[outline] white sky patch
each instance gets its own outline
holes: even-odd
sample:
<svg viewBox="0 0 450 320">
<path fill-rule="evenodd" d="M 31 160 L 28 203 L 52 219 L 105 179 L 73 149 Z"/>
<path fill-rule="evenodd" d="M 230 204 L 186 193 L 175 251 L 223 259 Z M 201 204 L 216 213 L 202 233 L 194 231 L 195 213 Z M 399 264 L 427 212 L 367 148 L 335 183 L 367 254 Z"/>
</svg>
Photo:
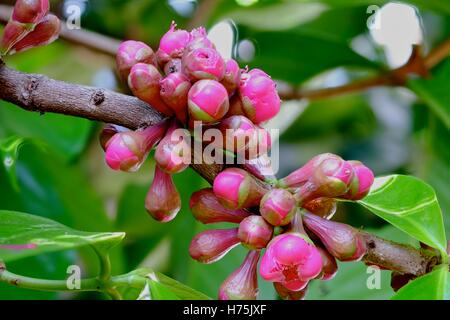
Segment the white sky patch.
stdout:
<svg viewBox="0 0 450 320">
<path fill-rule="evenodd" d="M 217 51 L 221 54 L 223 58 L 227 59 L 232 58 L 235 41 L 235 26 L 231 21 L 227 20 L 226 21 L 222 21 L 213 26 L 208 33 L 208 38 L 215 44 Z"/>
<path fill-rule="evenodd" d="M 370 28 L 370 32 L 375 42 L 384 47 L 388 62 L 391 67 L 398 67 L 406 63 L 411 54 L 413 44 L 421 44 L 423 40 L 423 34 L 420 19 L 415 8 L 409 5 L 398 3 L 389 3 L 376 12 L 374 27 Z"/>
</svg>

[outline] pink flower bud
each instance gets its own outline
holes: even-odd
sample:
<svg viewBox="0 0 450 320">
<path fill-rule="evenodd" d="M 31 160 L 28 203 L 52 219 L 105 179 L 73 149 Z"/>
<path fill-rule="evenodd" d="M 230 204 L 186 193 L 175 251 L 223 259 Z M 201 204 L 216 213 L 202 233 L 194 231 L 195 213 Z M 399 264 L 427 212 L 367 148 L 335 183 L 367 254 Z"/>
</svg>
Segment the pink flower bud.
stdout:
<svg viewBox="0 0 450 320">
<path fill-rule="evenodd" d="M 261 201 L 260 206 L 260 212 L 262 216 L 268 222 L 274 226 L 283 226 L 289 224 L 297 210 L 296 206 L 296 202 L 293 195 L 288 191 L 284 189 L 272 189 L 264 195 Z"/>
<path fill-rule="evenodd" d="M 248 147 L 250 141 L 257 140 L 257 134 L 255 125 L 247 118 L 243 116 L 232 116 L 222 120 L 217 127 L 221 132 L 223 137 L 223 148 L 232 152 L 236 153 L 240 153 L 244 156 L 244 152 Z"/>
<path fill-rule="evenodd" d="M 264 195 L 266 191 L 244 170 L 236 168 L 228 168 L 217 175 L 214 181 L 213 188 L 214 193 L 219 199 L 219 200 L 224 206 L 232 209 L 247 208 L 258 205 L 261 199 Z"/>
<path fill-rule="evenodd" d="M 262 258 L 260 268 L 260 273 L 263 278 L 268 281 L 281 283 L 287 289 L 293 291 L 299 291 L 305 288 L 309 280 L 313 279 L 319 275 L 322 269 L 322 259 L 318 250 L 307 237 L 299 233 L 293 233 L 289 232 L 275 237 L 269 244 Z"/>
<path fill-rule="evenodd" d="M 241 70 L 238 63 L 233 59 L 229 59 L 225 60 L 225 73 L 224 77 L 221 82 L 227 90 L 229 94 L 231 96 L 238 87 L 240 83 L 241 74 Z"/>
<path fill-rule="evenodd" d="M 225 63 L 223 59 L 219 53 L 215 49 L 207 48 L 200 48 L 190 51 L 186 51 L 182 58 L 182 69 L 185 74 L 192 80 L 196 80 L 209 79 L 218 81 L 222 80 L 225 74 Z"/>
<path fill-rule="evenodd" d="M 337 272 L 338 268 L 337 263 L 334 257 L 325 249 L 319 246 L 315 247 L 318 249 L 321 255 L 322 259 L 323 266 L 321 274 L 318 277 L 318 279 L 325 280 L 329 280 L 333 279 Z"/>
<path fill-rule="evenodd" d="M 182 72 L 181 63 L 181 59 L 177 58 L 178 59 L 172 59 L 164 65 L 164 72 L 167 76 L 168 75 L 172 73 L 177 73 Z"/>
<path fill-rule="evenodd" d="M 99 141 L 102 148 L 105 151 L 110 140 L 116 133 L 121 132 L 129 131 L 128 129 L 117 125 L 112 124 L 108 124 L 103 127 L 103 128 L 99 136 Z"/>
<path fill-rule="evenodd" d="M 176 29 L 177 25 L 173 20 L 170 27 L 168 32 L 164 34 L 160 40 L 159 48 L 157 52 L 157 56 L 158 62 L 160 66 L 164 66 L 171 58 L 181 58 L 181 57 L 186 46 L 190 41 L 191 39 L 190 33 L 185 30 L 180 29 Z"/>
<path fill-rule="evenodd" d="M 189 42 L 186 47 L 185 51 L 192 51 L 199 48 L 206 48 L 215 49 L 215 47 L 213 43 L 207 38 L 207 33 L 205 28 L 203 27 L 198 27 L 200 28 L 193 29 L 190 33 L 191 40 Z"/>
<path fill-rule="evenodd" d="M 347 161 L 337 158 L 329 158 L 322 161 L 313 171 L 312 177 L 296 191 L 296 198 L 299 204 L 302 204 L 320 197 L 328 197 L 333 198 L 340 197 L 346 194 L 350 187 L 350 185 L 354 176 L 354 172 L 352 166 Z"/>
<path fill-rule="evenodd" d="M 151 64 L 155 64 L 155 54 L 151 47 L 142 42 L 138 41 L 128 40 L 130 41 L 125 41 L 120 44 L 116 57 L 116 61 L 117 69 L 122 79 L 126 81 L 128 78 L 131 68 L 138 63 Z"/>
<path fill-rule="evenodd" d="M 320 154 L 314 157 L 308 161 L 305 165 L 298 169 L 293 172 L 284 178 L 279 180 L 278 184 L 282 187 L 287 188 L 287 187 L 291 188 L 300 186 L 311 178 L 313 172 L 324 160 L 329 159 L 337 159 L 342 160 L 342 158 L 336 155 L 329 153 L 323 153 L 325 154 Z"/>
<path fill-rule="evenodd" d="M 242 265 L 229 276 L 221 285 L 219 291 L 219 300 L 256 300 L 258 293 L 257 270 L 257 266 L 260 255 L 259 251 L 249 251 Z"/>
<path fill-rule="evenodd" d="M 164 122 L 140 131 L 124 131 L 116 134 L 107 142 L 106 149 L 105 160 L 109 167 L 114 170 L 120 170 L 128 172 L 133 172 L 138 170 L 144 162 L 150 151 L 163 136 L 168 124 Z"/>
<path fill-rule="evenodd" d="M 321 241 L 329 253 L 339 260 L 344 261 L 359 261 L 366 253 L 366 246 L 364 241 L 357 230 L 348 225 L 324 219 L 309 213 L 305 213 L 303 220 L 308 229 L 314 233 Z"/>
<path fill-rule="evenodd" d="M 31 32 L 29 25 L 11 20 L 10 20 L 5 27 L 3 33 L 0 44 L 0 55 L 6 55 L 15 44 L 22 39 Z"/>
<path fill-rule="evenodd" d="M 39 23 L 42 19 L 49 11 L 49 0 L 17 0 L 15 4 L 11 19 L 17 22 L 29 24 L 34 24 Z"/>
<path fill-rule="evenodd" d="M 212 80 L 200 80 L 193 85 L 189 91 L 188 98 L 188 106 L 189 114 L 192 120 L 198 120 L 207 123 L 215 122 L 223 118 L 223 116 L 227 113 L 229 106 L 228 94 L 226 90 L 219 82 Z"/>
<path fill-rule="evenodd" d="M 168 222 L 174 219 L 181 208 L 181 198 L 173 182 L 171 175 L 163 171 L 156 165 L 154 178 L 145 200 L 145 207 L 148 213 L 156 220 L 160 222 Z"/>
<path fill-rule="evenodd" d="M 269 242 L 272 238 L 273 232 L 273 227 L 266 222 L 263 217 L 257 215 L 253 215 L 246 218 L 240 223 L 238 233 L 238 237 L 240 240 L 242 245 L 246 247 L 251 250 L 258 250 L 266 247 Z"/>
<path fill-rule="evenodd" d="M 187 119 L 187 110 L 188 94 L 191 84 L 187 77 L 181 73 L 171 73 L 163 79 L 160 83 L 160 95 L 163 101 L 174 111 L 177 118 L 181 123 L 186 123 Z"/>
<path fill-rule="evenodd" d="M 147 128 L 143 130 L 133 131 L 124 131 L 116 133 L 108 142 L 106 145 L 106 150 L 105 159 L 107 164 L 114 170 L 120 170 L 128 172 L 132 172 L 137 171 L 145 160 L 150 151 L 163 136 L 167 127 L 167 122 L 163 122 Z"/>
<path fill-rule="evenodd" d="M 157 110 L 165 115 L 169 116 L 173 115 L 173 111 L 164 103 L 160 96 L 160 82 L 162 77 L 156 67 L 150 64 L 138 63 L 132 67 L 128 79 L 128 85 L 135 96 L 149 104 Z"/>
<path fill-rule="evenodd" d="M 29 33 L 19 41 L 14 44 L 9 52 L 11 54 L 22 52 L 35 47 L 47 45 L 51 43 L 56 40 L 59 36 L 61 26 L 59 18 L 52 14 L 47 14 L 36 26 L 33 31 Z"/>
<path fill-rule="evenodd" d="M 276 180 L 275 174 L 271 163 L 271 159 L 266 155 L 268 154 L 264 154 L 256 158 L 248 160 L 246 160 L 243 166 L 245 170 L 249 172 L 254 176 L 259 179 L 263 181 L 272 181 Z"/>
<path fill-rule="evenodd" d="M 228 209 L 221 205 L 218 199 L 214 194 L 212 188 L 206 188 L 193 193 L 190 199 L 190 208 L 192 212 L 195 219 L 205 224 L 217 223 L 222 222 L 239 223 L 250 214 L 248 211 L 240 209 L 232 210 L 233 209 Z"/>
<path fill-rule="evenodd" d="M 304 208 L 310 212 L 323 218 L 330 220 L 334 215 L 337 209 L 337 204 L 335 199 L 331 198 L 326 198 L 322 197 L 324 198 L 318 198 L 310 201 L 304 204 L 303 207 Z"/>
<path fill-rule="evenodd" d="M 374 175 L 372 171 L 367 167 L 363 165 L 360 161 L 347 161 L 352 167 L 354 172 L 354 176 L 347 194 L 344 195 L 343 198 L 353 200 L 359 200 L 365 197 L 368 193 L 373 183 L 374 179 Z"/>
<path fill-rule="evenodd" d="M 177 124 L 174 122 L 172 126 L 168 130 L 165 136 L 157 146 L 155 154 L 155 160 L 161 169 L 168 173 L 173 174 L 182 172 L 188 167 L 191 161 L 191 149 L 189 132 L 185 129 L 179 129 Z"/>
<path fill-rule="evenodd" d="M 267 154 L 271 147 L 272 142 L 271 137 L 269 132 L 263 128 L 255 126 L 255 133 L 254 138 L 249 141 L 246 152 L 246 159 L 252 159 L 264 154 Z"/>
<path fill-rule="evenodd" d="M 281 299 L 286 300 L 294 300 L 292 301 L 303 300 L 305 297 L 307 292 L 308 286 L 305 286 L 305 288 L 300 290 L 301 291 L 292 291 L 283 286 L 281 283 L 275 282 L 273 284 L 276 291 L 280 297 Z"/>
<path fill-rule="evenodd" d="M 258 69 L 254 69 L 246 73 L 242 74 L 239 88 L 239 92 L 243 107 L 246 116 L 256 124 L 266 121 L 277 115 L 280 109 L 281 100 L 278 95 L 275 82 L 266 74 L 262 71 Z"/>
<path fill-rule="evenodd" d="M 237 236 L 238 228 L 234 228 L 232 229 L 226 229 L 210 230 L 204 231 L 196 235 L 191 242 L 189 249 L 189 252 L 192 258 L 202 263 L 206 263 L 207 264 L 212 263 L 220 259 L 233 248 L 239 244 L 239 240 Z"/>
</svg>

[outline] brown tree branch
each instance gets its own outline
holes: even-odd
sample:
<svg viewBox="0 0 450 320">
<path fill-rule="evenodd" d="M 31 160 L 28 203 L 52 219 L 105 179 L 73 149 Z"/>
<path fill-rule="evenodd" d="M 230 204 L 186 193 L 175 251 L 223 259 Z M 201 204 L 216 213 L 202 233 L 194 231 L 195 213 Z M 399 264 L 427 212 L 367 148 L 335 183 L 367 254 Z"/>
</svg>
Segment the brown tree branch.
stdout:
<svg viewBox="0 0 450 320">
<path fill-rule="evenodd" d="M 113 123 L 133 129 L 154 124 L 163 120 L 163 116 L 154 110 L 150 106 L 134 97 L 129 96 L 102 89 L 68 83 L 54 80 L 42 75 L 24 73 L 10 69 L 0 61 L 0 99 L 10 102 L 26 110 L 44 113 L 49 112 L 74 116 L 102 122 Z M 369 264 L 374 264 L 401 272 L 419 275 L 426 273 L 438 259 L 437 254 L 430 254 L 429 251 L 398 244 L 364 233 L 367 245 L 369 249 L 368 254 L 364 257 L 364 261 Z M 201 164 L 192 166 L 201 176 L 211 183 L 216 175 L 224 168 L 220 165 L 211 165 Z M 269 189 L 269 185 L 264 185 Z"/>
</svg>

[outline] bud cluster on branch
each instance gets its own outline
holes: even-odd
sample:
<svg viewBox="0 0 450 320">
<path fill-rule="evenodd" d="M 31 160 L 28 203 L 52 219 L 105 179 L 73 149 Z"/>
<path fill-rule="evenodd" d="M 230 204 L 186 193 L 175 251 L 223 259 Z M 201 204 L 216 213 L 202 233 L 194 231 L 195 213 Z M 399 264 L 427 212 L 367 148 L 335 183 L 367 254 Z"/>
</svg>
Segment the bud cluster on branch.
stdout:
<svg viewBox="0 0 450 320">
<path fill-rule="evenodd" d="M 337 272 L 336 259 L 343 261 L 358 261 L 366 254 L 371 256 L 374 265 L 387 256 L 376 254 L 366 243 L 379 240 L 344 224 L 330 221 L 336 209 L 336 200 L 360 200 L 368 193 L 374 178 L 371 170 L 358 161 L 346 161 L 334 154 L 320 154 L 283 179 L 273 181 L 269 189 L 262 182 L 270 171 L 270 162 L 264 161 L 271 143 L 269 134 L 253 134 L 256 128 L 279 112 L 280 102 L 274 81 L 264 71 L 241 69 L 235 60 L 223 60 L 202 28 L 187 31 L 177 29 L 173 23 L 169 31 L 162 37 L 159 49 L 155 52 L 145 44 L 137 41 L 127 41 L 122 44 L 117 55 L 118 72 L 137 97 L 153 106 L 168 118 L 153 125 L 132 130 L 115 125 L 106 125 L 100 136 L 100 143 L 105 151 L 106 162 L 112 169 L 130 172 L 138 170 L 154 147 L 156 164 L 154 177 L 145 201 L 145 206 L 150 215 L 158 221 L 167 222 L 175 218 L 181 207 L 180 196 L 172 179 L 172 175 L 183 171 L 188 165 L 190 145 L 186 145 L 185 137 L 190 135 L 194 122 L 198 121 L 206 128 L 213 128 L 222 132 L 230 129 L 232 134 L 223 139 L 234 142 L 220 144 L 229 152 L 243 154 L 247 161 L 243 168 L 227 168 L 215 177 L 212 188 L 199 190 L 192 194 L 190 206 L 195 219 L 204 224 L 227 222 L 236 224 L 234 228 L 207 230 L 195 236 L 189 248 L 190 255 L 199 262 L 210 263 L 217 261 L 233 248 L 241 244 L 249 251 L 241 266 L 225 280 L 219 290 L 219 299 L 255 299 L 258 293 L 257 272 L 258 268 L 263 279 L 274 283 L 275 289 L 283 299 L 303 299 L 309 282 L 315 279 L 330 280 Z M 411 249 L 381 241 L 381 243 L 415 259 L 413 265 L 420 265 L 422 256 Z M 35 23 L 39 24 L 46 15 L 45 1 L 41 1 L 40 14 L 35 16 Z M 28 103 L 14 97 L 8 100 L 35 111 Z M 423 272 L 406 264 L 399 271 Z M 0 78 L 8 77 L 8 69 L 0 65 Z M 94 114 L 86 112 L 86 117 L 103 120 L 107 119 Z M 10 54 L 19 40 L 14 44 L 7 39 Z M 84 111 L 71 110 L 66 113 L 78 115 Z M 256 144 L 256 155 L 248 150 Z M 11 21 L 21 21 L 17 13 Z M 7 92 L 14 90 L 8 81 Z M 49 105 L 43 102 L 40 107 L 45 109 Z M 46 42 L 34 41 L 33 46 Z M 13 71 L 9 76 L 21 76 Z"/>
</svg>

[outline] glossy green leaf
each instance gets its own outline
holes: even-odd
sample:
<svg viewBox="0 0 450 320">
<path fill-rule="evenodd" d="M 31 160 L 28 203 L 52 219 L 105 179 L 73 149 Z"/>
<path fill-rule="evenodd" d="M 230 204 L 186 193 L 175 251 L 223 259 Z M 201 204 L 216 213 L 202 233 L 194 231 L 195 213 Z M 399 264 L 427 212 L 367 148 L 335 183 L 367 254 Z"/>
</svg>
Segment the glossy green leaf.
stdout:
<svg viewBox="0 0 450 320">
<path fill-rule="evenodd" d="M 168 297 L 169 293 L 166 292 L 169 291 L 171 296 L 175 296 L 179 299 L 184 300 L 211 300 L 208 296 L 196 290 L 173 279 L 161 273 L 156 272 L 149 268 L 142 268 L 132 272 L 132 274 L 149 279 L 153 282 L 159 283 L 155 290 Z M 149 285 L 151 291 L 151 287 L 153 285 Z"/>
<path fill-rule="evenodd" d="M 22 145 L 26 143 L 33 143 L 43 148 L 43 144 L 35 139 L 28 139 L 20 137 L 15 136 L 11 136 L 0 140 L 0 160 L 7 174 L 11 184 L 16 191 L 20 190 L 17 178 L 16 169 L 16 164 L 18 159 L 19 151 Z"/>
<path fill-rule="evenodd" d="M 169 288 L 157 281 L 148 278 L 147 283 L 149 285 L 150 291 L 150 295 L 152 300 L 179 300 L 179 297 L 174 294 Z"/>
<path fill-rule="evenodd" d="M 450 274 L 448 265 L 440 265 L 431 272 L 416 279 L 400 289 L 392 298 L 394 300 L 450 300 Z"/>
<path fill-rule="evenodd" d="M 389 176 L 376 178 L 370 192 L 364 199 L 358 202 L 377 215 L 411 236 L 443 252 L 446 250 L 446 239 L 443 221 L 442 213 L 434 191 L 431 186 L 419 179 L 411 176 L 397 175 L 391 175 Z"/>
<path fill-rule="evenodd" d="M 51 220 L 45 218 L 24 213 L 2 210 L 0 213 L 0 221 L 2 221 L 0 228 L 0 258 L 6 262 L 50 252 L 65 250 L 76 248 L 89 245 L 99 245 L 112 247 L 119 243 L 124 237 L 125 233 L 98 233 L 78 231 Z"/>
<path fill-rule="evenodd" d="M 448 89 L 450 85 L 450 59 L 448 59 L 435 71 L 434 71 L 430 79 L 415 79 L 408 82 L 409 86 L 426 104 L 442 121 L 446 125 L 447 129 L 450 129 L 450 92 Z"/>
</svg>

